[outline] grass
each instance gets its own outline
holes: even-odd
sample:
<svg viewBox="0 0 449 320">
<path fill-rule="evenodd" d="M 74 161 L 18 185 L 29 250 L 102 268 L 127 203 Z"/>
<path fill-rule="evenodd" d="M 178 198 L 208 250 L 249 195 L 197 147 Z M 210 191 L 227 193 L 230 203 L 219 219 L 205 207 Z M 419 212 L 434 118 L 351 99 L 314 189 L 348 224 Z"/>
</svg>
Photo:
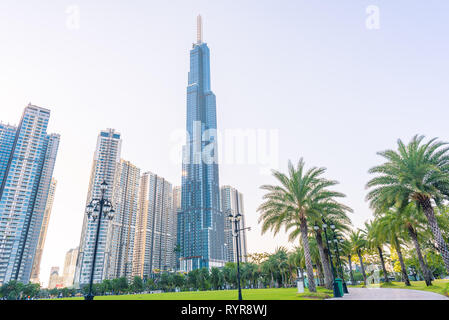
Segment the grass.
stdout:
<svg viewBox="0 0 449 320">
<path fill-rule="evenodd" d="M 174 293 L 148 294 L 125 295 L 115 296 L 99 296 L 94 299 L 97 300 L 237 300 L 238 290 L 223 290 L 221 291 L 204 291 L 184 292 Z M 283 288 L 261 289 L 242 289 L 242 295 L 245 300 L 322 300 L 333 297 L 332 291 L 318 286 L 316 293 L 312 293 L 305 289 L 305 293 L 297 294 L 297 288 Z M 67 298 L 62 300 L 83 300 L 83 298 Z"/>
<path fill-rule="evenodd" d="M 376 284 L 366 286 L 369 288 L 373 288 L 377 287 L 384 288 L 409 289 L 416 290 L 427 291 L 436 293 L 444 295 L 449 297 L 449 280 L 443 280 L 440 279 L 432 281 L 432 286 L 427 287 L 424 281 L 411 281 L 411 286 L 405 286 L 404 282 L 396 282 Z M 359 285 L 355 286 L 349 286 L 347 287 L 359 288 L 363 288 L 365 285 Z"/>
</svg>

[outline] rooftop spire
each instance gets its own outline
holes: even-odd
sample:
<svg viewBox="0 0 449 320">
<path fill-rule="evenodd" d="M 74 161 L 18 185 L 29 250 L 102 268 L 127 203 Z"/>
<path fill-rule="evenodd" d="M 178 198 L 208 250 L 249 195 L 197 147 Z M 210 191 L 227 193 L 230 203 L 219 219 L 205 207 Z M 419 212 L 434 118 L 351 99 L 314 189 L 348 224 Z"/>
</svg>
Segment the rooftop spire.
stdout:
<svg viewBox="0 0 449 320">
<path fill-rule="evenodd" d="M 202 43 L 202 19 L 201 15 L 198 15 L 197 20 L 197 43 L 200 44 Z"/>
</svg>

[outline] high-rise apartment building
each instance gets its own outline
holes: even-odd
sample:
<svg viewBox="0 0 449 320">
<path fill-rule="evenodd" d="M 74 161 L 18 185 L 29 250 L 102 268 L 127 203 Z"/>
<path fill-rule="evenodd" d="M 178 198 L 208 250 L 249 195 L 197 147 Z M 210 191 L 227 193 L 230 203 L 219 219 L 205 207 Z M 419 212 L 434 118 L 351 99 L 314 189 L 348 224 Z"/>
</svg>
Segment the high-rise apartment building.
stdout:
<svg viewBox="0 0 449 320">
<path fill-rule="evenodd" d="M 68 251 L 65 256 L 64 266 L 62 278 L 63 280 L 63 286 L 67 288 L 72 287 L 73 285 L 76 267 L 77 258 L 78 256 L 79 248 L 75 248 Z"/>
<path fill-rule="evenodd" d="M 114 183 L 117 172 L 120 165 L 121 145 L 122 144 L 121 135 L 113 129 L 102 130 L 98 136 L 89 183 L 86 206 L 90 203 L 92 199 L 100 199 L 102 194 L 100 185 L 104 181 L 109 185 L 105 193 L 105 197 L 111 201 L 113 200 Z M 82 229 L 76 272 L 74 281 L 76 287 L 88 284 L 90 280 L 91 270 L 94 270 L 94 283 L 101 283 L 106 277 L 106 258 L 107 239 L 110 221 L 107 219 L 102 219 L 101 221 L 96 262 L 93 269 L 93 257 L 98 220 L 88 219 L 85 213 L 83 212 L 84 219 Z"/>
<path fill-rule="evenodd" d="M 30 281 L 34 283 L 40 283 L 40 278 L 39 280 L 40 272 L 40 265 L 42 257 L 47 232 L 51 213 L 53 205 L 57 183 L 56 179 L 52 179 L 47 200 L 47 203 L 45 209 L 41 228 L 37 247 L 32 269 Z"/>
<path fill-rule="evenodd" d="M 50 116 L 50 110 L 29 104 L 25 109 L 18 127 L 0 124 L 0 284 L 15 280 L 25 283 L 29 282 L 45 212 L 60 138 L 57 134 L 47 134 L 47 129 Z"/>
<path fill-rule="evenodd" d="M 182 191 L 182 211 L 178 216 L 178 244 L 180 248 L 180 270 L 189 271 L 204 267 L 208 268 L 223 266 L 225 262 L 224 251 L 224 219 L 220 209 L 219 175 L 216 131 L 217 127 L 216 110 L 216 99 L 214 94 L 211 90 L 210 71 L 210 52 L 207 44 L 202 42 L 202 23 L 201 16 L 198 16 L 198 24 L 197 41 L 190 52 L 190 71 L 188 76 L 187 99 L 187 140 L 183 152 Z"/>
<path fill-rule="evenodd" d="M 107 278 L 112 279 L 126 277 L 131 281 L 132 275 L 132 264 L 136 222 L 138 204 L 138 200 L 140 177 L 140 169 L 128 161 L 122 159 L 116 176 L 114 190 L 115 217 L 109 226 L 107 245 L 108 245 L 107 251 L 108 255 Z"/>
<path fill-rule="evenodd" d="M 176 270 L 180 270 L 180 252 L 181 254 L 180 246 L 177 240 L 178 238 L 178 234 L 179 230 L 181 230 L 180 226 L 177 224 L 181 221 L 178 219 L 178 215 L 182 213 L 182 208 L 181 204 L 182 196 L 182 190 L 181 186 L 175 186 L 173 189 L 173 202 L 174 216 L 175 220 L 174 224 L 176 236 L 175 257 L 175 262 Z"/>
<path fill-rule="evenodd" d="M 140 185 L 139 200 L 133 263 L 133 275 L 144 278 L 152 277 L 157 273 L 163 271 L 174 270 L 176 266 L 176 257 L 175 253 L 176 241 L 176 234 L 175 213 L 173 207 L 173 194 L 172 185 L 163 178 L 149 172 L 142 174 Z"/>
<path fill-rule="evenodd" d="M 225 235 L 225 255 L 226 261 L 233 262 L 237 262 L 237 244 L 239 247 L 240 262 L 247 262 L 247 249 L 246 232 L 243 196 L 238 190 L 230 186 L 223 186 L 221 189 L 221 195 L 222 209 L 225 219 L 225 227 L 224 231 Z M 235 225 L 228 217 L 230 215 L 236 216 L 239 214 L 241 215 L 238 228 L 243 231 L 239 232 L 238 243 L 237 241 L 237 237 L 234 237 Z"/>
</svg>

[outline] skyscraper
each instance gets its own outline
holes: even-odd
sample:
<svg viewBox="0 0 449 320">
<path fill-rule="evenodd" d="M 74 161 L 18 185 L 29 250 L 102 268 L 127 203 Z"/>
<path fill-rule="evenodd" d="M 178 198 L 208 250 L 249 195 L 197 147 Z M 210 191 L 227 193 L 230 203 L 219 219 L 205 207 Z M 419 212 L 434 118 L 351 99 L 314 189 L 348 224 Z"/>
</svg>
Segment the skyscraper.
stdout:
<svg viewBox="0 0 449 320">
<path fill-rule="evenodd" d="M 65 256 L 63 274 L 62 279 L 63 277 L 63 286 L 67 288 L 73 286 L 74 278 L 76 267 L 76 263 L 78 255 L 79 249 L 80 248 L 76 248 L 68 251 Z"/>
<path fill-rule="evenodd" d="M 211 90 L 210 71 L 210 54 L 208 46 L 202 39 L 202 18 L 198 15 L 197 40 L 190 52 L 190 71 L 188 76 L 187 99 L 187 140 L 183 150 L 182 195 L 182 211 L 178 216 L 178 242 L 180 249 L 180 270 L 188 271 L 204 267 L 209 268 L 223 266 L 225 262 L 224 255 L 224 222 L 223 215 L 220 211 L 219 174 L 216 134 L 217 125 L 216 114 L 216 99 L 214 94 Z"/>
<path fill-rule="evenodd" d="M 47 200 L 47 203 L 45 209 L 41 228 L 37 247 L 35 257 L 33 263 L 32 271 L 30 281 L 34 283 L 40 283 L 40 278 L 39 280 L 40 272 L 40 265 L 42 257 L 47 232 L 51 213 L 53 205 L 55 194 L 57 182 L 55 179 L 52 179 Z"/>
<path fill-rule="evenodd" d="M 176 235 L 175 257 L 175 262 L 176 270 L 180 270 L 180 252 L 181 254 L 180 246 L 178 242 L 178 237 L 179 237 L 178 233 L 181 229 L 179 225 L 177 224 L 181 221 L 178 219 L 178 215 L 182 213 L 181 198 L 182 200 L 182 190 L 181 186 L 175 186 L 173 189 L 173 202 L 174 216 L 175 220 L 174 225 L 175 229 L 174 232 Z"/>
<path fill-rule="evenodd" d="M 176 266 L 175 256 L 176 236 L 175 214 L 173 207 L 173 194 L 172 185 L 163 178 L 149 172 L 142 174 L 140 185 L 139 202 L 133 263 L 133 275 L 143 277 L 150 277 L 159 271 L 163 271 L 174 270 Z"/>
<path fill-rule="evenodd" d="M 128 161 L 122 160 L 121 161 L 115 180 L 114 192 L 115 216 L 109 227 L 107 244 L 108 246 L 107 250 L 108 254 L 107 278 L 112 279 L 126 277 L 131 281 L 132 273 L 132 265 L 136 220 L 138 204 L 138 195 L 140 179 L 140 169 Z"/>
<path fill-rule="evenodd" d="M 222 210 L 225 218 L 225 227 L 224 231 L 225 235 L 225 255 L 226 261 L 233 262 L 237 262 L 237 253 L 236 246 L 239 245 L 240 261 L 245 263 L 247 260 L 247 246 L 245 224 L 245 219 L 243 198 L 243 194 L 236 189 L 230 186 L 223 186 L 221 189 Z M 234 222 L 232 222 L 227 218 L 231 213 L 234 217 L 238 214 L 242 215 L 239 222 L 239 229 L 243 230 L 239 234 L 238 243 L 233 235 L 234 231 Z"/>
<path fill-rule="evenodd" d="M 98 136 L 89 183 L 86 205 L 90 203 L 92 199 L 97 199 L 101 198 L 101 192 L 100 185 L 104 181 L 108 184 L 108 188 L 105 193 L 105 197 L 112 201 L 115 177 L 120 164 L 121 146 L 122 142 L 120 134 L 113 129 L 108 129 L 100 132 Z M 75 287 L 89 284 L 92 267 L 97 226 L 98 220 L 88 219 L 83 211 L 83 217 L 84 217 L 80 242 L 78 258 L 75 279 Z M 106 276 L 105 272 L 106 266 L 106 243 L 110 220 L 106 219 L 102 219 L 100 230 L 96 262 L 94 268 L 94 283 L 102 282 Z"/>
<path fill-rule="evenodd" d="M 0 276 L 0 284 L 15 280 L 25 283 L 29 281 L 43 220 L 60 138 L 57 134 L 47 134 L 47 128 L 50 116 L 50 110 L 29 104 L 25 109 L 18 127 L 0 124 Z"/>
</svg>

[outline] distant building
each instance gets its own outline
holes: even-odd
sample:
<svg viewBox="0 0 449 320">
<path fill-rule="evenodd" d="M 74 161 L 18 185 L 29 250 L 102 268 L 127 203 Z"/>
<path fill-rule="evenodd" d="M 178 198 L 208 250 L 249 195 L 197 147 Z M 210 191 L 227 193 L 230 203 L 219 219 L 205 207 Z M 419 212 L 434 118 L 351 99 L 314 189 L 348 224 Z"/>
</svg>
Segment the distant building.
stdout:
<svg viewBox="0 0 449 320">
<path fill-rule="evenodd" d="M 221 195 L 222 209 L 225 220 L 225 251 L 226 261 L 233 262 L 237 262 L 236 237 L 233 236 L 233 231 L 235 228 L 234 224 L 228 217 L 231 213 L 234 217 L 238 214 L 242 214 L 239 224 L 239 229 L 243 230 L 240 232 L 238 246 L 239 244 L 240 262 L 247 262 L 247 249 L 246 230 L 244 230 L 246 226 L 245 221 L 243 194 L 236 189 L 230 186 L 223 186 L 221 189 Z"/>
<path fill-rule="evenodd" d="M 108 262 L 107 271 L 107 278 L 110 279 L 125 277 L 131 280 L 132 276 L 132 264 L 135 235 L 136 220 L 137 214 L 140 177 L 140 169 L 128 161 L 122 160 L 116 175 L 114 192 L 115 218 L 109 226 L 107 245 Z"/>
<path fill-rule="evenodd" d="M 36 283 L 40 283 L 40 265 L 42 257 L 47 232 L 51 213 L 53 205 L 57 183 L 56 179 L 52 179 L 50 187 L 46 206 L 43 219 L 37 247 L 32 270 L 30 282 Z"/>
<path fill-rule="evenodd" d="M 93 161 L 86 202 L 86 207 L 92 200 L 101 198 L 101 191 L 100 186 L 104 180 L 108 185 L 105 196 L 108 200 L 113 201 L 113 195 L 115 178 L 120 165 L 121 143 L 122 145 L 121 135 L 113 129 L 108 129 L 100 132 L 97 139 L 97 143 Z M 88 219 L 86 214 L 82 212 L 84 219 L 82 228 L 77 265 L 74 282 L 76 287 L 88 284 L 90 280 L 91 271 L 94 270 L 94 275 L 93 279 L 94 283 L 101 283 L 106 277 L 106 245 L 110 221 L 107 219 L 102 219 L 100 230 L 97 255 L 95 266 L 93 269 L 93 255 L 95 243 L 98 220 Z"/>
<path fill-rule="evenodd" d="M 18 127 L 0 124 L 0 285 L 7 283 L 13 279 L 27 284 L 30 279 L 45 213 L 60 137 L 56 134 L 47 134 L 47 129 L 50 116 L 50 110 L 29 104 L 25 109 Z"/>
<path fill-rule="evenodd" d="M 48 289 L 62 288 L 63 286 L 63 277 L 59 275 L 59 267 L 52 267 L 50 272 L 50 276 L 49 280 Z"/>
<path fill-rule="evenodd" d="M 75 248 L 70 250 L 66 253 L 65 258 L 63 273 L 63 286 L 68 288 L 73 286 L 76 267 L 77 258 L 78 256 L 79 248 Z"/>
<path fill-rule="evenodd" d="M 176 235 L 176 237 L 175 244 L 176 242 L 175 253 L 175 260 L 176 270 L 180 270 L 180 257 L 181 249 L 180 245 L 178 241 L 178 233 L 181 229 L 181 228 L 178 224 L 178 222 L 182 220 L 178 219 L 178 215 L 182 213 L 182 208 L 181 204 L 182 196 L 182 190 L 181 186 L 175 186 L 173 189 L 173 198 L 174 220 L 174 227 L 177 229 L 173 231 Z"/>
<path fill-rule="evenodd" d="M 176 239 L 176 234 L 175 215 L 173 207 L 173 194 L 172 185 L 163 178 L 153 173 L 147 172 L 142 175 L 140 184 L 138 214 L 137 218 L 136 235 L 134 250 L 133 269 L 133 275 L 145 278 L 151 277 L 162 271 L 174 270 L 176 266 L 176 257 L 175 253 Z"/>
</svg>

